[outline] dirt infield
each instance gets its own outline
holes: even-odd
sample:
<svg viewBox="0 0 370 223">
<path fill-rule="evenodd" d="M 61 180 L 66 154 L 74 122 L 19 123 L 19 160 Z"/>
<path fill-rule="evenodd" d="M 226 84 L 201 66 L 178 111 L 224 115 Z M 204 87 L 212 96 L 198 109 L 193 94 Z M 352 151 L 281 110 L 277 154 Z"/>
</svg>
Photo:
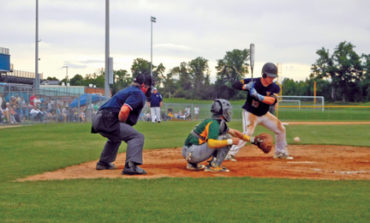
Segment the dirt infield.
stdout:
<svg viewBox="0 0 370 223">
<path fill-rule="evenodd" d="M 47 172 L 22 179 L 18 181 L 49 180 L 107 178 L 133 178 L 142 179 L 168 177 L 191 177 L 195 178 L 206 177 L 254 177 L 277 178 L 308 179 L 323 179 L 338 180 L 347 179 L 370 180 L 370 147 L 337 146 L 329 145 L 289 145 L 290 153 L 296 158 L 293 160 L 276 160 L 272 158 L 272 153 L 265 155 L 254 146 L 250 145 L 241 150 L 237 155 L 238 162 L 225 161 L 223 164 L 230 169 L 230 173 L 212 173 L 201 171 L 190 171 L 185 169 L 185 162 L 181 155 L 181 148 L 163 149 L 144 151 L 144 165 L 141 166 L 149 173 L 147 175 L 139 176 L 125 176 L 121 175 L 125 158 L 125 154 L 119 154 L 116 163 L 119 169 L 113 170 L 105 170 L 99 171 L 95 170 L 96 161 L 90 162 L 68 167 L 51 172 Z"/>
<path fill-rule="evenodd" d="M 341 122 L 336 122 L 328 121 L 330 122 L 320 121 L 314 122 L 310 121 L 306 122 L 307 121 L 297 121 L 295 122 L 284 122 L 285 124 L 290 125 L 369 125 L 370 123 L 369 121 L 359 121 Z"/>
</svg>

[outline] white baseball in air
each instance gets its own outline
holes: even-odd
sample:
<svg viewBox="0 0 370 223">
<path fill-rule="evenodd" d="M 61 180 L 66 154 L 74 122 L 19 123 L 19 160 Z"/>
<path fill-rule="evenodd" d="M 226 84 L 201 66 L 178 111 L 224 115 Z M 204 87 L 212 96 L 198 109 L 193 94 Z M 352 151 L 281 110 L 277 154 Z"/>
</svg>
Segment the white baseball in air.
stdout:
<svg viewBox="0 0 370 223">
<path fill-rule="evenodd" d="M 295 138 L 294 136 L 294 142 L 298 143 L 299 141 L 300 143 L 300 137 L 296 136 Z"/>
</svg>

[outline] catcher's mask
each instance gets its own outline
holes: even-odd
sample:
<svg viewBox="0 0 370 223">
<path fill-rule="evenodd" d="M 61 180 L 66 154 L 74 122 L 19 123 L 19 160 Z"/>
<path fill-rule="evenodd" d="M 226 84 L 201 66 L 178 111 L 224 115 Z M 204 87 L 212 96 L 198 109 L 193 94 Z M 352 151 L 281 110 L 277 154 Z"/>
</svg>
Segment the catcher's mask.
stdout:
<svg viewBox="0 0 370 223">
<path fill-rule="evenodd" d="M 150 97 L 152 92 L 152 88 L 154 88 L 155 82 L 153 78 L 150 74 L 142 73 L 137 75 L 134 81 L 135 82 L 139 84 L 143 84 L 143 83 L 147 86 L 149 86 L 149 88 L 146 93 L 146 97 Z"/>
<path fill-rule="evenodd" d="M 211 110 L 210 110 L 212 113 L 214 118 L 218 118 L 221 116 L 223 116 L 226 122 L 227 122 L 231 121 L 232 113 L 232 106 L 230 102 L 224 99 L 215 99 L 211 107 Z"/>
</svg>

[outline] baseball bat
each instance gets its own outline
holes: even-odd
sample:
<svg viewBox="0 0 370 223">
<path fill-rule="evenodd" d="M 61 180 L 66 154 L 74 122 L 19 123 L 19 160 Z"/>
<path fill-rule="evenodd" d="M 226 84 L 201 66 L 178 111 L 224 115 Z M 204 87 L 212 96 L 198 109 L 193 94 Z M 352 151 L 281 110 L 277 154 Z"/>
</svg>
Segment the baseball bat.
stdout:
<svg viewBox="0 0 370 223">
<path fill-rule="evenodd" d="M 250 59 L 251 75 L 252 80 L 253 78 L 254 62 L 255 52 L 255 46 L 252 42 L 250 45 L 250 53 L 249 51 L 250 55 Z"/>
</svg>

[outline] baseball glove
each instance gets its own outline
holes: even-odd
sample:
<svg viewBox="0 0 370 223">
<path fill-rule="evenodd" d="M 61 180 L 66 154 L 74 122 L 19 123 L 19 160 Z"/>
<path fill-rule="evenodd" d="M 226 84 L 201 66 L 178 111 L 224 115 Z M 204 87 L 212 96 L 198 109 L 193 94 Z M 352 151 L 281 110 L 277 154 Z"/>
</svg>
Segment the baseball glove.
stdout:
<svg viewBox="0 0 370 223">
<path fill-rule="evenodd" d="M 269 153 L 271 151 L 273 144 L 273 138 L 270 134 L 266 133 L 261 133 L 254 138 L 253 143 L 254 144 L 258 146 L 264 153 Z"/>
</svg>

